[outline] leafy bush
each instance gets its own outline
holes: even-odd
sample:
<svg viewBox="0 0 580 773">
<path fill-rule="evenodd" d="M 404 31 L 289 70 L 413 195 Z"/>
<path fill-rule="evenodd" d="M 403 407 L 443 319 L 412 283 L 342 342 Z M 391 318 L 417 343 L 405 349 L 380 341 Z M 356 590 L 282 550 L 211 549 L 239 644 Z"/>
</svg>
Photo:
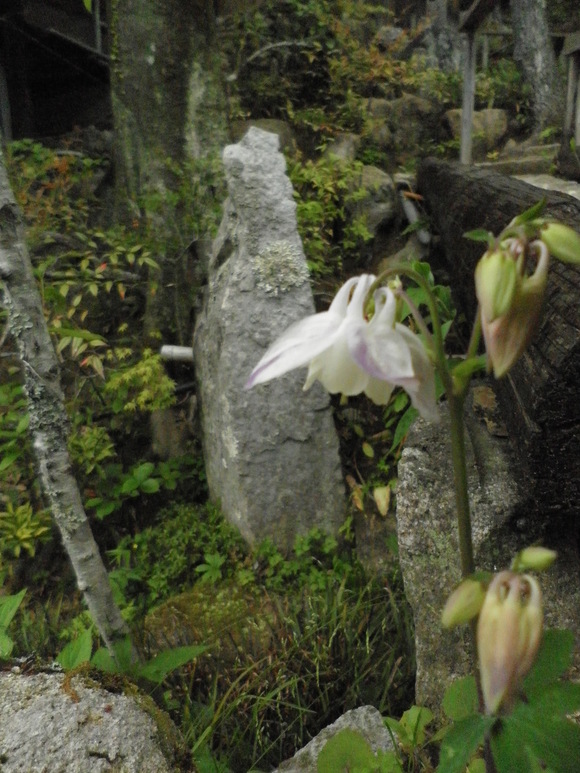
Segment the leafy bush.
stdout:
<svg viewBox="0 0 580 773">
<path fill-rule="evenodd" d="M 237 531 L 225 521 L 218 508 L 210 504 L 199 506 L 177 504 L 160 510 L 157 516 L 157 523 L 131 536 L 124 537 L 110 554 L 117 566 L 112 573 L 112 581 L 120 588 L 127 592 L 125 603 L 131 603 L 131 590 L 128 583 L 133 583 L 132 588 L 142 595 L 142 605 L 146 609 L 157 603 L 190 587 L 196 578 L 196 570 L 207 563 L 207 556 L 218 556 L 229 562 L 221 571 L 220 579 L 234 576 L 238 562 L 242 564 L 247 553 L 244 543 Z M 159 561 L 161 554 L 165 559 Z"/>
<path fill-rule="evenodd" d="M 346 207 L 360 199 L 366 192 L 360 188 L 360 178 L 362 167 L 360 162 L 346 163 L 330 157 L 322 157 L 316 161 L 304 160 L 298 156 L 289 162 L 289 175 L 293 185 L 297 208 L 298 229 L 302 240 L 309 268 L 313 276 L 318 277 L 339 271 L 346 256 L 359 254 L 361 245 L 371 237 L 362 216 L 356 217 L 347 222 Z"/>
</svg>

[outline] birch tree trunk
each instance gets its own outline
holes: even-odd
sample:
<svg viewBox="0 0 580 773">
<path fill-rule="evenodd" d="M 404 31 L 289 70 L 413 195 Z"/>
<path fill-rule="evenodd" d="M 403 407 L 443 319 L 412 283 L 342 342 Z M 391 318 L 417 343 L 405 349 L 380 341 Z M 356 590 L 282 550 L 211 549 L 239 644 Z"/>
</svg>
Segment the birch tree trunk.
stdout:
<svg viewBox="0 0 580 773">
<path fill-rule="evenodd" d="M 128 636 L 128 629 L 113 598 L 108 576 L 92 533 L 72 470 L 67 446 L 68 422 L 59 380 L 59 366 L 44 318 L 42 306 L 25 243 L 23 221 L 12 192 L 0 148 L 0 290 L 3 306 L 7 310 L 9 331 L 17 349 L 22 368 L 24 389 L 27 400 L 33 446 L 44 496 L 59 531 L 76 576 L 78 586 L 84 597 L 95 624 L 109 652 L 115 658 L 115 643 Z"/>
</svg>

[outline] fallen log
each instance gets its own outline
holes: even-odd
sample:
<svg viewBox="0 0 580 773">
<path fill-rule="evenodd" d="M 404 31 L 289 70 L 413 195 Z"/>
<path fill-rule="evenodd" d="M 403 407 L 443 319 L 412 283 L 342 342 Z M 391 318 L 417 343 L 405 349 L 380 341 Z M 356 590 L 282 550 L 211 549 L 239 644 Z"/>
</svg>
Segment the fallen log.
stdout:
<svg viewBox="0 0 580 773">
<path fill-rule="evenodd" d="M 580 403 L 578 389 L 580 382 L 580 266 L 568 266 L 552 260 L 543 317 L 533 343 L 507 376 L 495 383 L 497 396 L 509 434 L 522 467 L 522 486 L 529 491 L 537 506 L 558 519 L 563 529 L 579 529 L 580 473 Z M 481 228 L 497 233 L 515 216 L 542 199 L 546 199 L 545 215 L 580 230 L 580 202 L 565 194 L 542 190 L 522 181 L 487 170 L 429 158 L 423 161 L 418 171 L 417 187 L 424 199 L 440 241 L 457 302 L 471 321 L 476 311 L 473 278 L 475 266 L 482 253 L 482 244 L 464 238 L 464 232 Z"/>
</svg>

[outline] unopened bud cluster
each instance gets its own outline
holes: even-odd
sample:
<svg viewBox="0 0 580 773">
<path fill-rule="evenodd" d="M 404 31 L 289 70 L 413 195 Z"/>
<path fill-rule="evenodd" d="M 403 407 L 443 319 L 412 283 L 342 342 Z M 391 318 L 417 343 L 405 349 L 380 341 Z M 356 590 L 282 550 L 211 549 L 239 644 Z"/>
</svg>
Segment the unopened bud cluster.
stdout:
<svg viewBox="0 0 580 773">
<path fill-rule="evenodd" d="M 503 233 L 489 248 L 479 261 L 475 271 L 475 288 L 480 307 L 480 318 L 488 359 L 488 369 L 498 378 L 506 374 L 527 347 L 538 323 L 547 282 L 550 255 L 566 263 L 580 264 L 580 235 L 570 227 L 541 219 L 527 221 L 523 216 L 513 220 Z M 535 259 L 535 270 L 528 274 L 528 263 Z"/>
<path fill-rule="evenodd" d="M 505 571 L 496 575 L 489 586 L 479 616 L 477 628 L 477 640 L 482 692 L 487 713 L 496 713 L 500 707 L 507 707 L 512 702 L 522 678 L 527 674 L 533 664 L 540 644 L 543 625 L 542 595 L 537 580 L 531 576 Z"/>
<path fill-rule="evenodd" d="M 538 546 L 532 546 L 521 551 L 514 557 L 511 569 L 494 575 L 484 574 L 474 575 L 463 580 L 449 597 L 442 614 L 442 625 L 447 628 L 467 622 L 478 616 L 477 627 L 477 646 L 480 670 L 482 694 L 487 713 L 493 714 L 509 707 L 517 693 L 521 681 L 533 664 L 541 641 L 543 626 L 543 607 L 540 586 L 535 578 L 522 572 L 546 570 L 557 559 L 554 551 Z"/>
<path fill-rule="evenodd" d="M 487 352 L 489 368 L 497 378 L 504 376 L 528 346 L 538 323 L 547 282 L 549 262 L 549 252 L 543 241 L 534 241 L 530 245 L 513 238 L 504 245 L 487 251 L 478 263 L 475 273 L 476 294 L 479 302 L 481 324 Z M 536 267 L 531 275 L 526 275 L 526 259 L 528 250 L 536 259 Z"/>
</svg>

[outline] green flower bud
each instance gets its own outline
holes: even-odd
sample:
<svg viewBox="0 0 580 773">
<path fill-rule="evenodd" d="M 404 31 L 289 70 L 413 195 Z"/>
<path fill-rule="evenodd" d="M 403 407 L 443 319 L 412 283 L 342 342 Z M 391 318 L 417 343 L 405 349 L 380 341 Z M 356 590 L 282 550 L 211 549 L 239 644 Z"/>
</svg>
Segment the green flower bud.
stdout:
<svg viewBox="0 0 580 773">
<path fill-rule="evenodd" d="M 547 569 L 553 564 L 557 557 L 557 552 L 540 546 L 533 546 L 524 549 L 517 554 L 514 559 L 511 567 L 513 571 L 542 571 Z"/>
<path fill-rule="evenodd" d="M 549 251 L 542 241 L 537 241 L 532 244 L 538 252 L 537 267 L 531 276 L 517 276 L 515 290 L 511 300 L 511 305 L 505 314 L 491 321 L 487 318 L 482 298 L 478 295 L 481 307 L 480 312 L 482 331 L 485 342 L 489 368 L 493 370 L 495 377 L 499 378 L 506 374 L 526 349 L 536 329 L 540 316 L 547 282 L 549 262 Z"/>
<path fill-rule="evenodd" d="M 566 263 L 576 264 L 580 264 L 580 235 L 573 229 L 560 223 L 549 222 L 543 227 L 540 233 L 540 238 L 554 257 Z"/>
<path fill-rule="evenodd" d="M 501 250 L 487 251 L 477 264 L 475 271 L 475 278 L 476 294 L 481 307 L 483 317 L 489 324 L 499 317 L 504 316 L 511 308 L 516 294 L 518 279 L 517 265 L 514 259 L 507 251 Z"/>
<path fill-rule="evenodd" d="M 451 594 L 446 603 L 442 613 L 442 625 L 446 628 L 450 628 L 467 622 L 479 614 L 485 598 L 485 583 L 469 578 L 459 584 Z"/>
<path fill-rule="evenodd" d="M 477 629 L 477 641 L 483 698 L 487 712 L 494 715 L 502 706 L 509 706 L 515 695 L 519 683 L 532 666 L 540 644 L 543 624 L 543 615 L 541 591 L 536 580 L 530 576 L 505 571 L 496 575 L 490 584 L 479 617 Z"/>
</svg>

